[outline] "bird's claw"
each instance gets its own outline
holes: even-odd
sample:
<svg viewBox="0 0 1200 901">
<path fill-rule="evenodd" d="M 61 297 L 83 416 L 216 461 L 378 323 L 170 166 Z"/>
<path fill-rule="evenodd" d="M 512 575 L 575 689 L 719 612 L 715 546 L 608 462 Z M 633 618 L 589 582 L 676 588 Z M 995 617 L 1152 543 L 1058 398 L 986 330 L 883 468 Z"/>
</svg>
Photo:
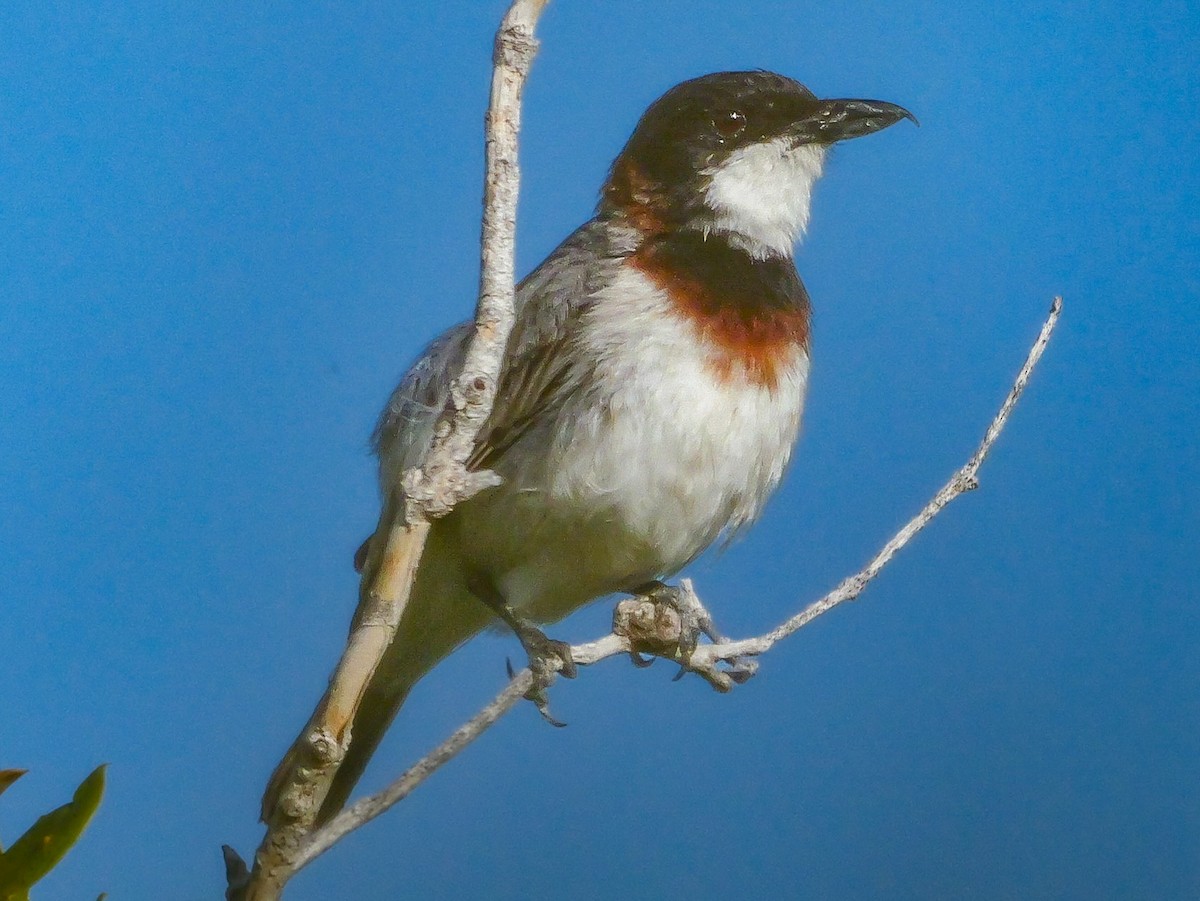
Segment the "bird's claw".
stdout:
<svg viewBox="0 0 1200 901">
<path fill-rule="evenodd" d="M 647 668 L 653 665 L 655 658 L 652 656 L 648 657 L 644 656 L 634 649 L 629 654 L 630 659 L 634 666 L 638 668 Z"/>
<path fill-rule="evenodd" d="M 579 673 L 569 646 L 566 642 L 549 638 L 539 629 L 526 621 L 518 621 L 515 627 L 516 634 L 527 654 L 531 670 L 536 674 L 540 672 L 560 673 L 567 678 L 575 678 Z"/>
<path fill-rule="evenodd" d="M 524 696 L 528 700 L 532 701 L 539 713 L 546 722 L 557 728 L 564 728 L 568 724 L 559 720 L 552 715 L 549 710 L 549 699 L 545 683 L 538 681 L 535 675 L 535 683 Z"/>
<path fill-rule="evenodd" d="M 548 688 L 557 673 L 567 678 L 575 678 L 578 673 L 569 645 L 564 642 L 549 638 L 539 629 L 528 622 L 514 616 L 510 623 L 527 654 L 533 684 L 523 697 L 533 702 L 543 719 L 553 726 L 561 728 L 568 725 L 553 716 L 549 710 Z M 516 675 L 510 659 L 506 659 L 506 667 L 510 680 Z"/>
<path fill-rule="evenodd" d="M 742 655 L 727 662 L 728 666 L 724 671 L 735 684 L 741 685 L 749 681 L 758 672 L 758 663 L 756 659 Z"/>
<path fill-rule="evenodd" d="M 549 710 L 549 699 L 547 689 L 553 680 L 556 670 L 553 665 L 547 665 L 546 659 L 530 653 L 529 667 L 533 678 L 533 683 L 530 688 L 523 696 L 527 700 L 532 701 L 543 719 L 551 725 L 560 728 L 568 725 L 553 716 Z M 511 681 L 517 675 L 510 658 L 506 658 L 506 671 Z M 576 671 L 574 663 L 571 661 L 572 678 Z M 566 670 L 562 669 L 563 674 L 566 675 Z M 563 658 L 559 658 L 561 666 Z"/>
<path fill-rule="evenodd" d="M 679 661 L 679 670 L 671 681 L 680 681 L 686 674 L 694 673 L 707 681 L 716 691 L 727 692 L 735 685 L 745 684 L 757 673 L 758 663 L 750 657 L 740 657 L 725 661 L 720 661 L 716 664 L 695 665 L 690 661 Z M 721 667 L 721 663 L 727 664 Z"/>
</svg>

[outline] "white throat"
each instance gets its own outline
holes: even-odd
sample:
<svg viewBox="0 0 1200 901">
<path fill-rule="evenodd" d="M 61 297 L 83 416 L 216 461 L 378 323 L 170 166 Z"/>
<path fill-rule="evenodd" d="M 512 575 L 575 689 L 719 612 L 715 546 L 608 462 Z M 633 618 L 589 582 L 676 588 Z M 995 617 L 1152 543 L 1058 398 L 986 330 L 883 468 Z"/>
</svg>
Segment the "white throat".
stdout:
<svg viewBox="0 0 1200 901">
<path fill-rule="evenodd" d="M 790 256 L 797 241 L 808 225 L 813 184 L 821 175 L 827 147 L 819 144 L 803 144 L 793 147 L 790 139 L 780 138 L 773 141 L 751 145 L 733 152 L 724 162 L 707 173 L 711 179 L 704 200 L 714 215 L 707 230 L 726 233 L 755 257 Z"/>
</svg>

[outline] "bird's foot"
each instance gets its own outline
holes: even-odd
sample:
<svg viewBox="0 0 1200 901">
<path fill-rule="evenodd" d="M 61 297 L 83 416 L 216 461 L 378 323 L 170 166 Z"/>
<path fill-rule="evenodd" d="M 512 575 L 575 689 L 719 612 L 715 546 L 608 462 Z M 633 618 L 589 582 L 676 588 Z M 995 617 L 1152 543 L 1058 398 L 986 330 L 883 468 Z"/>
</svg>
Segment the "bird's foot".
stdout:
<svg viewBox="0 0 1200 901">
<path fill-rule="evenodd" d="M 710 615 L 694 592 L 688 580 L 683 580 L 679 586 L 670 586 L 656 580 L 631 591 L 636 597 L 619 603 L 614 614 L 614 632 L 628 638 L 631 647 L 630 656 L 635 665 L 642 667 L 649 666 L 655 657 L 664 657 L 679 664 L 680 670 L 675 680 L 690 672 L 698 674 L 719 691 L 728 691 L 734 684 L 743 684 L 757 672 L 757 662 L 747 656 L 710 663 L 697 661 L 695 653 L 702 635 L 717 645 L 727 640 L 716 628 Z"/>
<path fill-rule="evenodd" d="M 567 725 L 550 714 L 547 690 L 558 673 L 569 679 L 577 676 L 577 668 L 568 644 L 548 637 L 529 620 L 519 615 L 491 585 L 478 580 L 470 585 L 472 592 L 502 619 L 514 632 L 526 653 L 534 683 L 524 696 L 533 702 L 544 719 L 558 728 Z M 505 660 L 510 679 L 514 678 L 515 674 L 511 661 Z"/>
<path fill-rule="evenodd" d="M 631 602 L 621 602 L 627 606 L 618 605 L 618 612 L 614 619 L 614 629 L 630 638 L 631 646 L 631 657 L 636 666 L 647 667 L 653 663 L 653 657 L 642 657 L 643 653 L 683 660 L 691 657 L 704 630 L 699 618 L 689 606 L 681 588 L 655 580 L 629 590 L 635 596 Z"/>
<path fill-rule="evenodd" d="M 556 727 L 566 726 L 549 712 L 549 700 L 547 690 L 558 673 L 569 679 L 577 676 L 577 668 L 568 643 L 549 638 L 537 627 L 530 622 L 518 616 L 509 607 L 502 616 L 518 637 L 526 653 L 534 685 L 524 694 L 525 698 L 533 702 L 541 715 L 547 722 Z M 510 661 L 505 660 L 510 679 L 516 675 Z"/>
<path fill-rule="evenodd" d="M 510 624 L 526 652 L 532 670 L 536 673 L 541 670 L 560 674 L 567 678 L 576 678 L 578 671 L 568 643 L 547 637 L 539 628 L 527 620 L 514 616 Z"/>
</svg>

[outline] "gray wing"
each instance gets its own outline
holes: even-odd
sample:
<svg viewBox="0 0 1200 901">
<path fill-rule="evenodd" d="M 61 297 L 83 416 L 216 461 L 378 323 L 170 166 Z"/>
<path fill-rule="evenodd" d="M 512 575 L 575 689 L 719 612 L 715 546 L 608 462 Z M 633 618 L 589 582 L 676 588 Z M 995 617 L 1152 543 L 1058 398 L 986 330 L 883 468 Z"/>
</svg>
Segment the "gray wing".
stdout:
<svg viewBox="0 0 1200 901">
<path fill-rule="evenodd" d="M 492 468 L 534 423 L 557 413 L 565 401 L 586 382 L 592 362 L 574 347 L 577 321 L 632 248 L 600 220 L 593 220 L 576 231 L 518 286 L 514 324 L 502 366 L 496 401 L 468 464 L 472 468 Z M 451 382 L 460 370 L 474 324 L 462 322 L 432 342 L 394 390 L 374 432 L 373 443 L 381 462 L 381 477 L 388 483 L 419 462 L 432 441 L 434 425 L 449 399 Z"/>
<path fill-rule="evenodd" d="M 381 480 L 389 482 L 400 477 L 408 469 L 419 464 L 432 441 L 436 422 L 450 398 L 450 383 L 462 366 L 472 329 L 472 323 L 461 323 L 442 334 L 427 346 L 393 391 L 380 416 L 372 437 L 372 445 L 380 460 Z"/>
</svg>

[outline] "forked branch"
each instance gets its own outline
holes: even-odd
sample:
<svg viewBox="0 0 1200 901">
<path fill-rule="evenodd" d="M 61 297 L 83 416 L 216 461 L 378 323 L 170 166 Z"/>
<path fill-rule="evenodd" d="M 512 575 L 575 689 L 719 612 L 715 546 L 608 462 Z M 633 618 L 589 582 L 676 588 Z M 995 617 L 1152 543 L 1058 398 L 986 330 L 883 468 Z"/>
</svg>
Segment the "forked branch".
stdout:
<svg viewBox="0 0 1200 901">
<path fill-rule="evenodd" d="M 523 669 L 493 701 L 386 789 L 355 803 L 314 832 L 314 820 L 349 744 L 348 727 L 369 682 L 394 635 L 409 596 L 431 521 L 495 481 L 490 473 L 470 473 L 464 464 L 491 409 L 503 354 L 513 319 L 515 218 L 519 178 L 517 147 L 521 93 L 538 46 L 533 32 L 547 0 L 514 0 L 497 33 L 491 97 L 487 121 L 485 198 L 481 246 L 481 280 L 475 332 L 460 376 L 452 386 L 451 401 L 435 431 L 436 437 L 421 466 L 406 474 L 403 496 L 387 497 L 375 537 L 368 549 L 359 614 L 344 653 L 312 718 L 273 776 L 262 814 L 268 829 L 250 870 L 227 848 L 228 898 L 232 901 L 274 901 L 293 875 L 346 835 L 397 803 L 513 708 L 533 685 L 533 673 Z M 589 665 L 614 656 L 647 653 L 675 661 L 725 691 L 754 669 L 747 661 L 839 604 L 857 597 L 902 547 L 953 499 L 977 486 L 978 471 L 1011 414 L 1059 319 L 1062 299 L 1056 299 L 1019 375 L 973 456 L 860 572 L 765 635 L 731 642 L 715 632 L 711 619 L 686 579 L 674 592 L 623 600 L 618 606 L 612 634 L 571 649 L 576 664 Z M 700 632 L 710 637 L 710 643 L 696 644 Z"/>
</svg>

